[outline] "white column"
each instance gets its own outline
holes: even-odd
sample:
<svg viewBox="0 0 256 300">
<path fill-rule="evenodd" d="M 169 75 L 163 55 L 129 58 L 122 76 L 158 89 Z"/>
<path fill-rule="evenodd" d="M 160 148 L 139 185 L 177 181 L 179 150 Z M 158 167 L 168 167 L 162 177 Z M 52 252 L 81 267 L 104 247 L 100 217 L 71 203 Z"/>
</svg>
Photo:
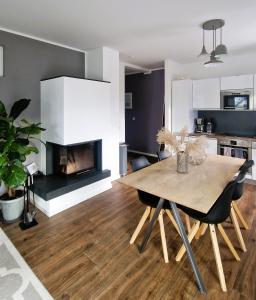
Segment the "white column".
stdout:
<svg viewBox="0 0 256 300">
<path fill-rule="evenodd" d="M 177 63 L 171 60 L 165 60 L 164 66 L 165 66 L 165 115 L 165 127 L 168 128 L 171 132 L 172 128 L 172 80 L 178 78 L 181 67 L 180 64 Z"/>
<path fill-rule="evenodd" d="M 119 142 L 123 143 L 124 141 L 125 143 L 125 63 L 120 61 L 119 70 Z"/>
<path fill-rule="evenodd" d="M 119 68 L 119 51 L 105 47 L 94 49 L 86 52 L 86 65 L 85 70 L 86 72 L 85 77 L 91 79 L 107 81 L 111 82 L 111 106 L 113 142 L 115 146 L 112 150 L 112 178 L 113 180 L 119 177 L 119 104 L 120 100 L 119 95 L 119 75 L 120 77 Z"/>
</svg>

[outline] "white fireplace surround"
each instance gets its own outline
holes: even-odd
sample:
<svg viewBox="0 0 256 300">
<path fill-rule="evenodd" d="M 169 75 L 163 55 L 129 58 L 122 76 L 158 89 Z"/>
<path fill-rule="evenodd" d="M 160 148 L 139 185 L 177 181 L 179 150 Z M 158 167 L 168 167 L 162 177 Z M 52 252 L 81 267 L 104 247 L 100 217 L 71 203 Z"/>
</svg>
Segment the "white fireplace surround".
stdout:
<svg viewBox="0 0 256 300">
<path fill-rule="evenodd" d="M 117 177 L 118 171 L 118 165 L 119 143 L 115 133 L 114 123 L 111 117 L 111 84 L 107 82 L 73 78 L 69 77 L 60 77 L 52 79 L 41 81 L 41 122 L 46 130 L 42 134 L 41 140 L 62 145 L 66 145 L 102 139 L 102 169 L 109 169 L 115 178 L 107 178 L 51 200 L 45 201 L 37 196 L 36 201 L 37 205 L 46 215 L 51 216 L 89 198 L 98 194 L 112 187 L 111 181 Z M 45 147 L 41 146 L 41 169 L 45 174 L 46 170 L 46 154 Z"/>
</svg>

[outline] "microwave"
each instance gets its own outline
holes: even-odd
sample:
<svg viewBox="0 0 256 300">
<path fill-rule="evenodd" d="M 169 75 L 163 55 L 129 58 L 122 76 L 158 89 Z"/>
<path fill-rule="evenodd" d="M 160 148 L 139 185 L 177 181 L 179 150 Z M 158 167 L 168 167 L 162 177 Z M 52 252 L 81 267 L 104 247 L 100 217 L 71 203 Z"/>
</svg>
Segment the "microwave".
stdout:
<svg viewBox="0 0 256 300">
<path fill-rule="evenodd" d="M 253 110 L 253 89 L 245 89 L 243 90 L 231 90 L 221 91 L 221 104 L 220 102 L 221 109 L 226 110 Z"/>
</svg>

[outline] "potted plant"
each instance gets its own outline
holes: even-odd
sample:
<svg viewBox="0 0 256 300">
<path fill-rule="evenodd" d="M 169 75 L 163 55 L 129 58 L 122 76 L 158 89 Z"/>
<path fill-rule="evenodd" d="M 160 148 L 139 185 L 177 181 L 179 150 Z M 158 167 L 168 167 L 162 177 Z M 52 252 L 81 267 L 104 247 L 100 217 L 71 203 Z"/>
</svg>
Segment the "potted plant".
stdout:
<svg viewBox="0 0 256 300">
<path fill-rule="evenodd" d="M 25 119 L 21 119 L 18 123 L 17 119 L 23 111 L 27 108 L 30 103 L 30 99 L 21 99 L 16 101 L 11 108 L 9 113 L 7 113 L 4 103 L 0 101 L 0 183 L 3 182 L 6 188 L 7 192 L 0 197 L 0 204 L 4 221 L 8 223 L 12 223 L 21 217 L 24 209 L 24 204 L 23 200 L 24 192 L 22 188 L 20 188 L 25 182 L 27 178 L 27 174 L 24 167 L 24 163 L 28 155 L 32 153 L 38 153 L 38 150 L 35 146 L 31 145 L 31 139 L 36 139 L 36 136 L 44 129 L 40 127 L 40 123 L 31 123 Z"/>
</svg>

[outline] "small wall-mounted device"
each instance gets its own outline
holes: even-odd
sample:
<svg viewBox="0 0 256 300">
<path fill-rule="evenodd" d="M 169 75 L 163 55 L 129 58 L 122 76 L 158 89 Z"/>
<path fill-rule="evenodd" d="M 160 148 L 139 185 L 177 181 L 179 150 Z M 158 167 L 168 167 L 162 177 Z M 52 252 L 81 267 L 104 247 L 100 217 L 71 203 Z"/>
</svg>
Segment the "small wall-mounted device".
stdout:
<svg viewBox="0 0 256 300">
<path fill-rule="evenodd" d="M 26 169 L 29 174 L 32 175 L 36 174 L 38 172 L 38 168 L 35 162 L 32 163 L 26 166 Z"/>
</svg>

